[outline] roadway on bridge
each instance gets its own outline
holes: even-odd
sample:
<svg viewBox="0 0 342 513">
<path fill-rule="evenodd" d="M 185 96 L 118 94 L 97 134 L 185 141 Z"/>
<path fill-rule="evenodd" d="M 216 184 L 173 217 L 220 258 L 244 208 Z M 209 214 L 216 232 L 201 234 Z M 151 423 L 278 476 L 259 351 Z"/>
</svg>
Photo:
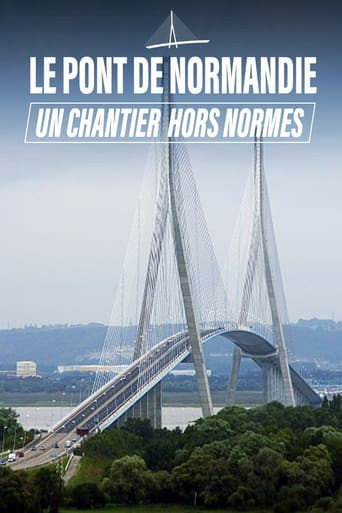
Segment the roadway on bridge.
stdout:
<svg viewBox="0 0 342 513">
<path fill-rule="evenodd" d="M 157 375 L 159 369 L 165 369 L 172 368 L 189 354 L 190 348 L 187 334 L 181 332 L 163 341 L 154 347 L 146 354 L 134 362 L 126 369 L 98 391 L 84 401 L 63 419 L 55 425 L 52 431 L 38 440 L 34 451 L 30 448 L 24 451 L 24 458 L 19 458 L 10 465 L 16 469 L 28 468 L 45 464 L 54 460 L 67 453 L 80 443 L 81 439 L 77 434 L 77 428 L 82 427 L 88 429 L 91 435 L 101 429 L 105 420 L 112 417 L 114 422 L 121 415 L 120 409 L 125 412 L 129 403 L 134 404 L 138 399 L 138 390 L 142 396 L 146 392 L 152 379 Z M 66 441 L 71 441 L 71 448 L 65 448 Z"/>
</svg>

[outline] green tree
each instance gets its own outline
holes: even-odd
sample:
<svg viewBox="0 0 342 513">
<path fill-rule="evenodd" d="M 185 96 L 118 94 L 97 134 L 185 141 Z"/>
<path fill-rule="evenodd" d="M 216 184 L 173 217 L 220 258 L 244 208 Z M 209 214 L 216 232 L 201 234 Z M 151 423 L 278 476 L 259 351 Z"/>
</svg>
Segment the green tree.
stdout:
<svg viewBox="0 0 342 513">
<path fill-rule="evenodd" d="M 306 447 L 319 445 L 323 443 L 328 449 L 332 462 L 335 479 L 338 488 L 342 483 L 342 432 L 330 426 L 323 426 L 318 428 L 309 428 L 305 430 L 303 437 Z"/>
<path fill-rule="evenodd" d="M 188 460 L 173 469 L 172 474 L 174 482 L 174 488 L 177 492 L 180 499 L 189 502 L 193 502 L 196 497 L 199 503 L 209 506 L 223 506 L 227 504 L 228 497 L 233 491 L 235 484 L 235 480 L 230 471 L 228 464 L 229 446 L 224 442 L 220 441 L 196 448 L 191 454 Z"/>
<path fill-rule="evenodd" d="M 126 456 L 113 461 L 110 472 L 109 481 L 109 487 L 112 499 L 115 503 L 136 504 L 143 502 L 148 495 L 151 486 L 150 475 L 147 471 L 145 461 L 140 457 L 136 455 Z"/>
<path fill-rule="evenodd" d="M 238 436 L 235 441 L 234 447 L 231 453 L 229 458 L 232 465 L 240 456 L 242 454 L 252 457 L 256 456 L 261 448 L 267 447 L 275 451 L 280 453 L 284 453 L 285 449 L 284 443 L 280 440 L 275 439 L 272 437 L 250 431 L 246 431 L 246 432 Z"/>
<path fill-rule="evenodd" d="M 193 425 L 187 427 L 184 434 L 184 443 L 186 447 L 199 447 L 212 442 L 226 440 L 232 436 L 232 431 L 229 422 L 222 418 L 216 416 L 198 419 Z"/>
<path fill-rule="evenodd" d="M 249 412 L 245 408 L 235 406 L 231 407 L 227 407 L 222 409 L 215 417 L 225 420 L 229 423 L 230 427 L 234 433 L 240 433 L 244 432 L 247 428 L 249 416 Z"/>
<path fill-rule="evenodd" d="M 249 507 L 253 507 L 255 504 L 253 490 L 246 486 L 240 485 L 228 498 L 228 504 L 233 507 L 238 508 L 245 509 Z"/>
<path fill-rule="evenodd" d="M 5 425 L 9 431 L 10 430 L 14 428 L 19 424 L 17 424 L 17 420 L 19 416 L 13 409 L 9 408 L 0 408 L 0 436 L 2 436 L 4 428 Z"/>
<path fill-rule="evenodd" d="M 71 489 L 71 497 L 72 505 L 80 509 L 90 509 L 102 507 L 105 505 L 105 496 L 96 483 L 90 482 L 86 482 L 78 484 Z"/>
<path fill-rule="evenodd" d="M 20 439 L 24 435 L 24 431 L 22 427 L 17 420 L 19 416 L 16 411 L 10 408 L 0 408 L 0 453 L 2 448 L 3 443 L 4 441 L 4 448 L 8 449 L 12 448 L 16 443 L 17 447 Z M 26 437 L 28 441 L 30 437 Z"/>
<path fill-rule="evenodd" d="M 319 497 L 326 495 L 330 495 L 332 491 L 334 482 L 334 477 L 331 458 L 329 453 L 325 445 L 321 444 L 315 447 L 310 447 L 304 451 L 303 456 L 298 457 L 297 461 L 304 475 L 303 484 L 306 490 L 306 500 L 307 504 L 311 504 L 316 501 Z"/>
<path fill-rule="evenodd" d="M 63 480 L 53 467 L 42 467 L 33 473 L 32 482 L 37 504 L 37 511 L 43 511 L 47 510 L 51 513 L 57 513 L 60 505 L 62 504 L 64 491 L 64 487 Z"/>
<path fill-rule="evenodd" d="M 144 459 L 148 467 L 153 470 L 166 470 L 171 471 L 177 451 L 182 447 L 183 441 L 183 436 L 180 429 L 171 430 L 163 429 L 158 430 L 154 430 L 153 436 L 148 439 L 144 445 L 143 452 Z"/>
<path fill-rule="evenodd" d="M 334 478 L 330 454 L 325 446 L 321 444 L 314 447 L 311 446 L 300 456 L 293 462 L 282 462 L 280 470 L 280 484 L 278 496 L 278 502 L 282 504 L 288 504 L 292 503 L 290 499 L 291 494 L 296 497 L 295 505 L 299 500 L 306 505 L 312 505 L 319 497 L 331 494 L 333 488 Z"/>
<path fill-rule="evenodd" d="M 0 513 L 36 513 L 36 507 L 35 498 L 31 487 L 30 486 L 27 473 L 20 471 L 13 472 L 11 469 L 0 469 Z"/>
<path fill-rule="evenodd" d="M 254 459 L 254 472 L 257 478 L 257 483 L 256 492 L 258 504 L 267 505 L 273 504 L 276 494 L 280 476 L 281 466 L 283 459 L 283 455 L 268 447 L 265 447 L 260 449 L 257 455 Z"/>
<path fill-rule="evenodd" d="M 149 499 L 151 502 L 167 504 L 175 502 L 176 494 L 174 489 L 172 475 L 168 472 L 164 470 L 151 473 L 150 472 L 151 486 L 149 493 Z"/>
<path fill-rule="evenodd" d="M 126 430 L 114 428 L 106 430 L 87 440 L 78 451 L 80 454 L 85 453 L 86 456 L 90 456 L 97 457 L 102 456 L 107 458 L 116 459 L 120 458 L 126 455 L 130 455 L 137 454 L 142 456 L 143 452 L 143 443 L 141 437 Z"/>
<path fill-rule="evenodd" d="M 148 419 L 132 418 L 128 418 L 123 429 L 124 430 L 129 432 L 141 438 L 145 443 L 152 438 L 154 434 L 154 430 L 152 426 L 151 421 Z"/>
<path fill-rule="evenodd" d="M 291 486 L 283 486 L 279 491 L 274 509 L 274 513 L 297 513 L 298 511 L 302 511 L 306 509 L 306 502 L 304 499 L 305 493 L 305 489 L 303 485 L 299 484 Z"/>
</svg>

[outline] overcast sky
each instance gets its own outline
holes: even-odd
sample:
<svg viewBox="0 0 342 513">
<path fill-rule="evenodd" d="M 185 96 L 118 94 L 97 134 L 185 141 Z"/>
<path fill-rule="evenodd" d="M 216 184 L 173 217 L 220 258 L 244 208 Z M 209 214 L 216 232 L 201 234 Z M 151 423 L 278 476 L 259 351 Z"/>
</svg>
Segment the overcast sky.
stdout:
<svg viewBox="0 0 342 513">
<path fill-rule="evenodd" d="M 29 10 L 25 2 L 2 2 L 0 34 L 1 70 L 0 80 L 1 138 L 0 169 L 0 327 L 59 322 L 73 323 L 96 321 L 108 321 L 148 151 L 146 145 L 23 145 L 23 138 L 28 106 L 30 101 L 28 63 L 29 55 L 144 55 L 143 44 L 168 14 L 169 6 L 155 2 L 133 2 L 120 8 L 113 2 L 99 0 L 95 2 L 60 2 L 50 5 L 37 1 Z M 341 266 L 342 234 L 341 115 L 341 13 L 337 2 L 301 1 L 300 6 L 294 0 L 283 2 L 186 2 L 174 1 L 172 7 L 195 33 L 212 41 L 208 55 L 318 55 L 318 82 L 317 111 L 311 145 L 265 145 L 265 163 L 277 240 L 291 321 L 301 317 L 342 318 Z M 193 168 L 210 231 L 220 263 L 224 261 L 247 176 L 252 166 L 252 145 L 189 145 Z"/>
</svg>

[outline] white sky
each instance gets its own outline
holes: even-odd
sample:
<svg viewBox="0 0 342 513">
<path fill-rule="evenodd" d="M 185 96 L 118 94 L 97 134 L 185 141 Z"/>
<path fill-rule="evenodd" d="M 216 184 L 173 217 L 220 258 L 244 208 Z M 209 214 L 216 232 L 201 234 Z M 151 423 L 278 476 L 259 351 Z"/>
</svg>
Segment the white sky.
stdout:
<svg viewBox="0 0 342 513">
<path fill-rule="evenodd" d="M 19 154 L 8 145 L 1 158 L 2 178 L 0 189 L 0 278 L 2 293 L 0 297 L 0 327 L 59 322 L 73 323 L 95 321 L 108 322 L 116 285 L 118 281 L 133 214 L 147 158 L 147 145 L 25 145 Z M 333 312 L 336 319 L 342 319 L 341 258 L 342 180 L 340 170 L 340 151 L 335 141 L 325 141 L 325 152 L 314 142 L 310 145 L 265 145 L 265 163 L 274 222 L 290 317 L 293 321 L 300 317 L 331 317 Z M 201 199 L 219 261 L 223 262 L 229 243 L 247 176 L 252 166 L 252 145 L 190 145 L 189 150 Z"/>
</svg>

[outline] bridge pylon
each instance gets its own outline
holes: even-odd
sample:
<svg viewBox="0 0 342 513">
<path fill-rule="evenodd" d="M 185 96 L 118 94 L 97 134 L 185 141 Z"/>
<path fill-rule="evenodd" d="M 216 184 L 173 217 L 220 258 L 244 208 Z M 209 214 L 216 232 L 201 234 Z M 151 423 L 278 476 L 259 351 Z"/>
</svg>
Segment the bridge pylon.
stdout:
<svg viewBox="0 0 342 513">
<path fill-rule="evenodd" d="M 277 351 L 276 364 L 263 361 L 258 362 L 263 371 L 264 397 L 265 402 L 277 400 L 287 405 L 295 405 L 295 400 L 289 365 L 283 325 L 282 310 L 286 309 L 286 305 L 279 265 L 270 206 L 268 197 L 263 157 L 263 144 L 260 137 L 255 136 L 254 147 L 254 167 L 252 201 L 252 219 L 246 269 L 242 290 L 241 301 L 238 324 L 242 328 L 252 328 L 249 324 L 254 324 L 254 319 L 251 320 L 250 312 L 253 295 L 253 291 L 263 286 L 266 292 L 266 300 L 269 308 L 273 334 L 273 341 Z M 227 404 L 232 406 L 235 402 L 235 398 L 242 353 L 236 345 L 234 349 L 227 393 Z"/>
<path fill-rule="evenodd" d="M 161 165 L 158 208 L 156 214 L 142 301 L 136 342 L 134 352 L 134 359 L 140 358 L 146 351 L 149 333 L 149 329 L 155 296 L 160 263 L 162 254 L 167 220 L 170 220 L 174 251 L 183 306 L 189 339 L 192 351 L 192 361 L 194 366 L 203 416 L 209 416 L 213 414 L 213 408 L 206 367 L 203 352 L 200 331 L 200 325 L 195 303 L 193 279 L 189 263 L 192 257 L 188 254 L 186 226 L 184 217 L 184 200 L 179 175 L 180 171 L 175 140 L 168 133 L 169 120 L 173 102 L 169 84 L 169 71 L 170 61 L 168 57 L 163 57 L 163 101 L 161 131 L 162 145 Z"/>
</svg>

